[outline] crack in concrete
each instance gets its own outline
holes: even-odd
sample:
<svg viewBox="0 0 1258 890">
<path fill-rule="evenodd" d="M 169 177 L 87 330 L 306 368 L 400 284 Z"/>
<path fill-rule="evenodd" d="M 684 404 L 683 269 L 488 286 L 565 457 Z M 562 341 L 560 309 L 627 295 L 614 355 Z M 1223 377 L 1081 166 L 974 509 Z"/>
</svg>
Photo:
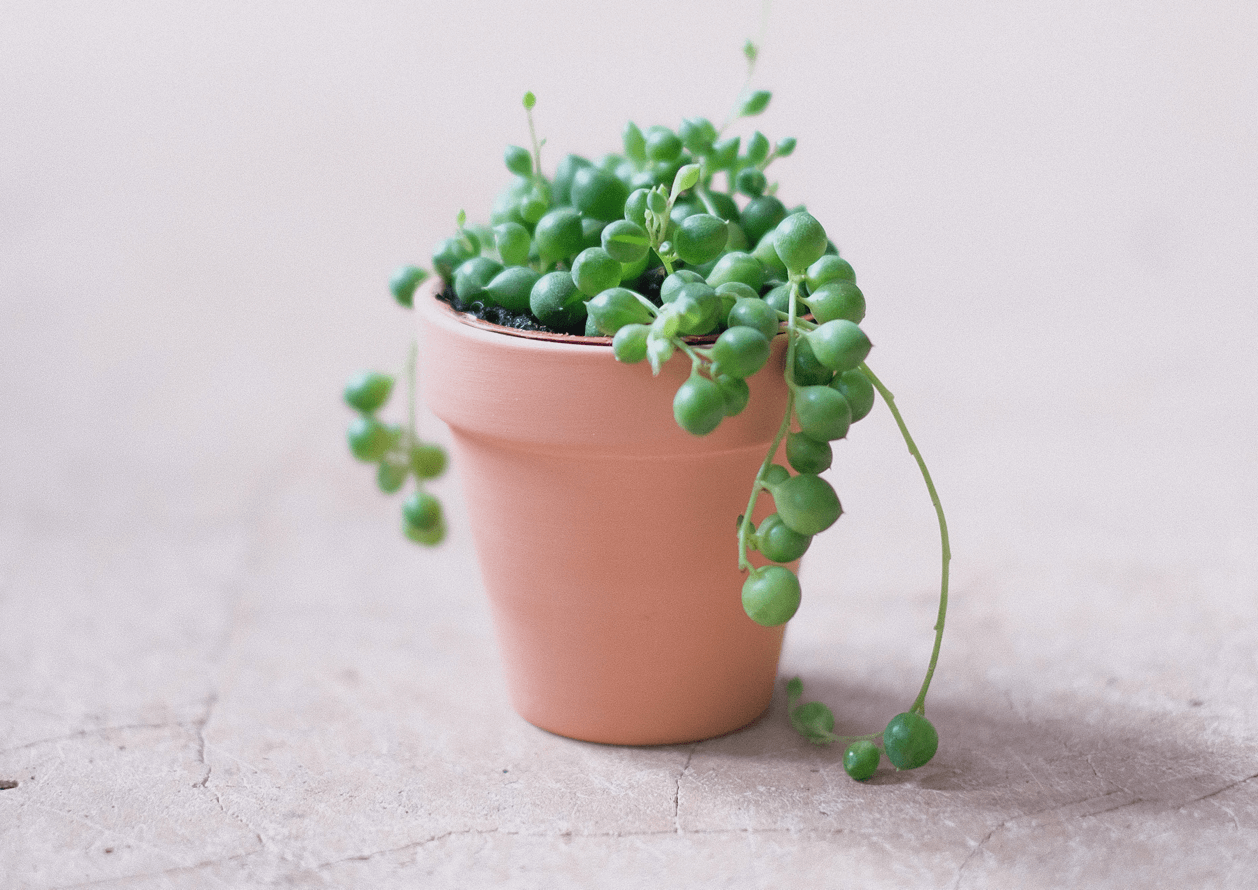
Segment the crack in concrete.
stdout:
<svg viewBox="0 0 1258 890">
<path fill-rule="evenodd" d="M 1162 811 L 1168 812 L 1181 810 L 1195 803 L 1207 801 L 1219 806 L 1232 818 L 1233 823 L 1239 831 L 1240 826 L 1232 812 L 1212 799 L 1233 788 L 1258 779 L 1258 773 L 1232 782 L 1207 794 L 1177 804 L 1173 801 L 1160 801 L 1133 795 L 1130 791 L 1120 788 L 1102 795 L 1094 795 L 1012 817 L 997 824 L 982 837 L 966 857 L 959 867 L 951 890 L 960 890 L 965 870 L 996 834 L 1019 822 L 1045 816 L 1063 810 L 1084 805 L 1094 801 L 1100 801 L 1118 794 L 1131 796 L 1132 798 L 1102 809 L 1077 815 L 1078 820 L 1094 818 L 1129 807 L 1144 803 L 1161 806 Z"/>
<path fill-rule="evenodd" d="M 221 699 L 222 672 L 232 653 L 232 644 L 239 631 L 242 604 L 245 598 L 248 578 L 262 563 L 266 549 L 263 525 L 267 512 L 276 502 L 286 483 L 278 469 L 292 464 L 294 455 L 300 452 L 302 446 L 296 445 L 284 454 L 274 472 L 266 473 L 254 492 L 244 513 L 244 524 L 249 530 L 249 538 L 236 570 L 224 582 L 223 590 L 227 595 L 225 606 L 228 618 L 218 642 L 207 654 L 211 689 L 205 699 L 203 715 L 192 724 L 197 737 L 197 759 L 204 769 L 203 776 L 192 786 L 208 792 L 224 815 L 244 826 L 255 838 L 261 851 L 273 852 L 274 848 L 261 831 L 244 818 L 227 807 L 219 790 L 208 786 L 214 769 L 208 759 L 207 728 Z"/>
<path fill-rule="evenodd" d="M 1179 803 L 1172 800 L 1159 800 L 1133 795 L 1132 799 L 1111 807 L 1082 815 L 1080 818 L 1093 818 L 1128 807 L 1144 803 L 1152 805 L 1160 812 L 1178 812 L 1193 804 L 1204 801 L 1209 801 L 1213 798 L 1245 783 L 1258 779 L 1258 773 L 1228 783 L 1215 790 Z M 1133 794 L 1124 788 L 1122 793 Z"/>
<path fill-rule="evenodd" d="M 1092 755 L 1084 755 L 1084 760 L 1092 772 L 1095 778 L 1103 783 L 1108 784 L 1108 780 L 1102 777 L 1097 770 L 1092 760 Z"/>
<path fill-rule="evenodd" d="M 991 839 L 996 832 L 1001 830 L 1007 826 L 1012 820 L 1007 820 L 991 828 L 984 837 L 979 841 L 962 862 L 958 868 L 957 874 L 951 890 L 959 890 L 966 869 L 972 860 L 981 852 L 984 847 Z"/>
<path fill-rule="evenodd" d="M 49 890 L 86 890 L 86 888 L 101 887 L 186 873 L 192 873 L 202 869 L 221 864 L 249 858 L 258 855 L 256 850 L 231 856 L 212 859 L 185 866 L 179 866 L 155 872 L 140 873 L 54 887 Z M 229 886 L 219 879 L 211 877 L 220 885 Z"/>
<path fill-rule="evenodd" d="M 206 699 L 204 715 L 192 723 L 196 733 L 198 744 L 198 749 L 197 753 L 198 761 L 204 768 L 204 774 L 198 782 L 193 783 L 193 787 L 206 788 L 210 778 L 212 768 L 207 759 L 206 727 L 212 718 L 215 707 L 218 701 L 218 693 L 214 690 Z"/>
<path fill-rule="evenodd" d="M 187 731 L 193 724 L 181 721 L 167 721 L 158 723 L 143 723 L 105 726 L 84 729 L 58 736 L 43 738 L 4 749 L 0 749 L 0 755 L 10 754 L 25 749 L 99 735 L 104 735 L 114 732 L 123 732 L 148 729 L 176 728 Z"/>
<path fill-rule="evenodd" d="M 310 869 L 317 872 L 348 862 L 365 862 L 383 856 L 395 855 L 418 850 L 454 837 L 487 836 L 497 835 L 537 839 L 562 839 L 575 840 L 622 839 L 644 837 L 665 837 L 676 836 L 677 832 L 667 829 L 622 832 L 618 831 L 594 832 L 575 834 L 570 831 L 556 832 L 552 834 L 507 830 L 500 828 L 467 828 L 451 830 L 400 846 L 336 859 L 314 866 Z M 747 836 L 765 834 L 829 838 L 856 833 L 850 829 L 804 830 L 793 828 L 716 828 L 712 829 L 695 829 L 685 832 L 685 836 Z"/>
<path fill-rule="evenodd" d="M 1237 780 L 1207 794 L 1184 802 L 1178 809 L 1183 809 L 1195 803 L 1208 800 L 1234 788 L 1254 780 L 1258 778 L 1258 774 L 1254 774 Z"/>
<path fill-rule="evenodd" d="M 692 744 L 684 764 L 676 779 L 673 800 L 673 818 L 676 834 L 684 834 L 680 818 L 680 793 L 682 782 L 689 768 L 697 749 L 702 742 L 700 741 Z"/>
<path fill-rule="evenodd" d="M 1219 802 L 1211 799 L 1207 802 L 1226 813 L 1231 820 L 1234 827 L 1239 833 L 1241 830 L 1240 824 L 1235 814 L 1230 808 Z"/>
<path fill-rule="evenodd" d="M 36 809 L 62 817 L 87 826 L 103 834 L 118 837 L 135 846 L 149 851 L 163 858 L 179 863 L 178 857 L 162 848 L 145 842 L 133 836 L 98 823 L 84 816 L 31 801 L 27 804 Z M 184 868 L 188 866 L 177 865 L 178 868 Z"/>
<path fill-rule="evenodd" d="M 1078 818 L 1083 819 L 1093 818 L 1125 808 L 1143 803 L 1157 803 L 1144 798 L 1136 796 L 1131 799 L 1103 809 L 1083 814 Z"/>
<path fill-rule="evenodd" d="M 259 845 L 258 850 L 265 851 L 272 850 L 271 846 L 259 830 L 238 814 L 228 809 L 224 802 L 220 790 L 208 787 L 213 768 L 207 757 L 206 729 L 213 716 L 219 698 L 216 691 L 206 698 L 205 714 L 194 723 L 198 741 L 198 761 L 204 768 L 204 774 L 198 782 L 193 783 L 192 787 L 205 790 L 212 795 L 220 811 L 226 816 L 242 825 L 253 834 Z"/>
</svg>

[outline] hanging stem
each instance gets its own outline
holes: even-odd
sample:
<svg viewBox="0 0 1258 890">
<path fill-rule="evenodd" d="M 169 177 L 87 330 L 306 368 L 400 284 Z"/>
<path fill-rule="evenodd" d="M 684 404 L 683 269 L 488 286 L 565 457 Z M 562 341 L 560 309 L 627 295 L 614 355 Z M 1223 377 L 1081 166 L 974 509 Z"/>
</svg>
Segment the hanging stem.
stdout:
<svg viewBox="0 0 1258 890">
<path fill-rule="evenodd" d="M 408 421 L 407 428 L 413 442 L 418 442 L 419 438 L 416 426 L 416 383 L 417 341 L 412 340 L 408 353 L 406 367 L 407 401 Z"/>
<path fill-rule="evenodd" d="M 866 364 L 862 363 L 859 368 L 869 379 L 886 403 L 894 418 L 910 453 L 917 463 L 924 480 L 937 515 L 940 531 L 942 559 L 941 586 L 933 649 L 923 684 L 909 711 L 924 715 L 925 699 L 937 664 L 944 629 L 948 600 L 949 566 L 951 556 L 947 524 L 938 494 L 926 465 L 896 405 L 892 394 Z"/>
<path fill-rule="evenodd" d="M 540 149 L 545 140 L 538 142 L 532 111 L 535 106 L 536 99 L 531 90 L 524 95 L 523 103 L 526 113 L 532 147 L 534 174 L 535 180 L 541 183 L 545 182 L 541 167 Z"/>
<path fill-rule="evenodd" d="M 799 287 L 798 281 L 792 281 L 786 332 L 788 339 L 785 376 L 788 387 L 788 398 L 782 422 L 754 481 L 748 505 L 738 529 L 740 571 L 750 571 L 752 567 L 747 552 L 747 539 L 752 523 L 752 514 L 759 495 L 763 488 L 762 484 L 782 442 L 790 431 L 790 424 L 793 414 L 796 391 L 793 369 L 794 356 L 798 334 L 797 325 L 801 320 L 797 318 L 797 298 Z"/>
</svg>

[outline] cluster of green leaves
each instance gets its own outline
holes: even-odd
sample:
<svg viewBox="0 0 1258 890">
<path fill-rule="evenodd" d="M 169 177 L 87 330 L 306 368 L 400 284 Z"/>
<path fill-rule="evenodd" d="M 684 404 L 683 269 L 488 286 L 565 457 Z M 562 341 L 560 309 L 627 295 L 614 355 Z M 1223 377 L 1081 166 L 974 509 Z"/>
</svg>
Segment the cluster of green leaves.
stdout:
<svg viewBox="0 0 1258 890">
<path fill-rule="evenodd" d="M 404 534 L 415 543 L 431 546 L 441 542 L 447 534 L 443 508 L 438 498 L 425 489 L 425 482 L 443 475 L 447 464 L 447 454 L 440 445 L 422 440 L 417 434 L 414 419 L 414 354 L 412 350 L 407 376 L 412 385 L 409 408 L 409 422 L 406 426 L 384 423 L 376 414 L 389 401 L 396 380 L 393 376 L 373 371 L 360 372 L 351 379 L 344 390 L 344 401 L 357 412 L 348 429 L 348 441 L 351 452 L 358 460 L 377 465 L 376 481 L 379 489 L 388 494 L 398 493 L 413 476 L 416 487 L 404 500 L 402 508 Z M 408 300 L 413 292 L 416 282 L 409 285 Z"/>
<path fill-rule="evenodd" d="M 704 436 L 746 407 L 751 393 L 746 380 L 766 366 L 774 337 L 785 336 L 788 397 L 781 425 L 752 484 L 748 507 L 738 521 L 739 565 L 747 575 L 741 596 L 748 617 L 765 626 L 782 625 L 796 613 L 802 590 L 791 565 L 808 550 L 813 536 L 831 527 L 843 512 L 836 492 L 822 474 L 832 465 L 832 442 L 845 438 L 851 425 L 869 414 L 879 393 L 888 405 L 926 481 L 940 521 L 944 552 L 943 581 L 934 652 L 918 700 L 879 734 L 852 739 L 844 764 L 858 780 L 871 776 L 879 763 L 878 737 L 896 768 L 920 766 L 933 756 L 938 736 L 923 715 L 925 696 L 937 661 L 947 594 L 947 532 L 937 494 L 890 394 L 864 362 L 872 345 L 860 326 L 867 306 L 852 267 L 839 253 L 821 225 L 803 206 L 787 208 L 765 173 L 773 162 L 794 152 L 793 137 L 773 143 L 757 130 L 749 138 L 726 137 L 706 118 L 687 118 L 678 128 L 625 126 L 621 150 L 596 160 L 565 154 L 551 177 L 544 176 L 532 115 L 535 98 L 524 96 L 533 150 L 509 145 L 503 161 L 512 178 L 493 205 L 488 225 L 470 223 L 460 210 L 456 233 L 436 244 L 431 268 L 446 281 L 455 304 L 567 333 L 611 337 L 615 359 L 627 363 L 648 362 L 655 374 L 677 353 L 689 358 L 692 370 L 673 396 L 673 413 L 680 428 Z M 388 492 L 398 458 L 422 446 L 415 435 L 380 426 L 365 412 L 351 431 L 351 447 L 360 458 L 381 461 L 381 487 Z M 822 703 L 795 704 L 800 690 L 792 685 L 792 722 L 806 738 L 821 745 L 833 741 L 834 716 Z M 407 509 L 407 534 L 425 544 L 441 537 L 440 512 Z M 407 307 L 425 271 L 406 265 L 393 277 L 394 298 Z M 745 92 L 730 120 L 757 115 L 770 103 L 768 91 Z M 763 495 L 771 497 L 775 510 L 756 526 L 751 515 Z M 784 442 L 787 466 L 774 463 Z"/>
<path fill-rule="evenodd" d="M 518 145 L 507 147 L 503 162 L 513 177 L 494 203 L 488 225 L 469 224 L 461 213 L 457 233 L 436 245 L 431 262 L 435 271 L 449 282 L 459 301 L 530 315 L 547 328 L 578 334 L 605 335 L 625 317 L 639 324 L 652 322 L 664 307 L 659 290 L 662 277 L 683 270 L 688 273 L 669 286 L 666 297 L 680 296 L 680 285 L 708 280 L 719 259 L 729 252 L 747 256 L 788 213 L 764 173 L 773 161 L 794 151 L 795 139 L 783 139 L 773 146 L 763 134 L 724 138 L 707 118 L 690 118 L 675 130 L 657 125 L 644 130 L 629 122 L 622 135 L 623 150 L 594 161 L 572 153 L 561 158 L 552 178 L 542 175 L 538 142 L 531 153 Z M 725 317 L 739 290 L 726 288 L 718 305 L 710 299 L 687 301 L 694 319 L 673 308 L 664 312 L 677 320 L 660 322 L 657 332 L 678 324 L 684 335 L 711 333 L 724 326 Z M 769 93 L 751 93 L 740 105 L 742 115 L 759 114 L 768 103 Z M 718 283 L 741 281 L 748 273 L 718 274 Z M 762 273 L 747 293 L 757 297 L 764 282 Z M 609 291 L 617 291 L 591 306 L 587 304 Z M 640 311 L 626 300 L 644 304 Z M 532 109 L 531 93 L 524 105 Z"/>
<path fill-rule="evenodd" d="M 896 769 L 913 769 L 924 765 L 932 759 L 937 751 L 939 739 L 935 728 L 916 707 L 893 717 L 881 733 L 845 737 L 834 734 L 835 719 L 831 710 L 822 703 L 815 701 L 800 703 L 803 689 L 802 682 L 797 676 L 788 683 L 788 710 L 792 726 L 804 737 L 815 744 L 826 745 L 839 741 L 847 742 L 843 760 L 845 771 L 853 778 L 863 782 L 874 775 L 884 753 Z"/>
</svg>

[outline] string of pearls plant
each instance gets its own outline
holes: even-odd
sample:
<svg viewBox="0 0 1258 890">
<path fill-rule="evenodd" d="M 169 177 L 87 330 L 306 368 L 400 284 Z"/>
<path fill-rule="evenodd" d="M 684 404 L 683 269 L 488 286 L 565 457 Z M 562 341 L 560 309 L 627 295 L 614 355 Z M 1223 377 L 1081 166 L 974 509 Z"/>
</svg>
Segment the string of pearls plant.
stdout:
<svg viewBox="0 0 1258 890">
<path fill-rule="evenodd" d="M 687 118 L 678 128 L 625 126 L 621 150 L 594 162 L 571 153 L 561 158 L 552 177 L 544 176 L 533 117 L 534 95 L 524 95 L 532 149 L 509 145 L 503 159 L 513 178 L 492 207 L 489 226 L 471 224 L 460 210 L 455 234 L 436 245 L 431 269 L 447 282 L 445 300 L 499 324 L 610 337 L 617 362 L 648 362 L 654 373 L 677 352 L 689 359 L 692 368 L 672 400 L 675 421 L 690 434 L 705 436 L 749 403 L 748 379 L 767 363 L 773 338 L 786 337 L 787 402 L 779 429 L 751 485 L 746 510 L 737 520 L 738 565 L 746 575 L 741 597 L 747 616 L 765 626 L 782 625 L 794 615 L 801 601 L 801 583 L 788 565 L 804 555 L 814 536 L 831 527 L 843 512 L 836 491 L 822 474 L 832 465 L 832 446 L 883 399 L 918 466 L 938 518 L 943 559 L 934 644 L 922 686 L 913 703 L 878 732 L 856 737 L 836 736 L 833 712 L 819 701 L 801 703 L 802 683 L 797 677 L 787 685 L 791 723 L 815 744 L 845 743 L 844 769 L 860 781 L 874 775 L 883 753 L 898 770 L 919 767 L 935 756 L 939 735 L 925 716 L 925 702 L 938 660 L 947 609 L 950 553 L 946 521 L 935 486 L 891 393 L 865 362 L 872 345 L 860 326 L 867 305 L 852 267 L 833 245 L 822 225 L 802 207 L 787 209 L 767 175 L 770 165 L 795 151 L 795 138 L 772 142 L 758 130 L 746 138 L 724 135 L 730 123 L 762 113 L 771 93 L 745 89 L 727 123 L 719 129 L 705 118 Z M 358 375 L 345 390 L 345 401 L 358 412 L 348 431 L 353 456 L 376 465 L 378 487 L 396 493 L 413 477 L 417 486 L 403 502 L 403 531 L 418 544 L 436 545 L 446 534 L 441 503 L 424 486 L 446 468 L 446 453 L 415 430 L 413 348 L 406 367 L 408 424 L 389 425 L 375 416 L 391 395 L 395 377 L 373 371 Z M 427 270 L 405 265 L 390 283 L 396 300 L 408 308 Z M 752 512 L 761 496 L 769 495 L 776 510 L 756 525 Z M 747 43 L 749 73 L 755 67 L 756 47 Z M 774 462 L 783 442 L 788 467 Z M 751 553 L 759 552 L 769 564 L 754 567 Z"/>
</svg>

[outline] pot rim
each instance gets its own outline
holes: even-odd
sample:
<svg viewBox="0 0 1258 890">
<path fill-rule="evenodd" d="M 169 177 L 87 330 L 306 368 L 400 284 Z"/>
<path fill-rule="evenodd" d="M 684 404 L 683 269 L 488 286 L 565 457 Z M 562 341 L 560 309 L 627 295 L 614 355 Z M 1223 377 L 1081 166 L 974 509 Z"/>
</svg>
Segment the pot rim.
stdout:
<svg viewBox="0 0 1258 890">
<path fill-rule="evenodd" d="M 591 336 L 528 330 L 491 323 L 472 314 L 459 311 L 438 296 L 445 287 L 445 280 L 435 275 L 422 285 L 425 296 L 437 305 L 438 310 L 465 325 L 491 333 L 531 340 L 562 344 L 608 347 L 613 346 L 613 338 L 609 336 Z M 716 342 L 717 334 L 684 337 L 685 343 L 697 345 L 709 345 Z"/>
</svg>

